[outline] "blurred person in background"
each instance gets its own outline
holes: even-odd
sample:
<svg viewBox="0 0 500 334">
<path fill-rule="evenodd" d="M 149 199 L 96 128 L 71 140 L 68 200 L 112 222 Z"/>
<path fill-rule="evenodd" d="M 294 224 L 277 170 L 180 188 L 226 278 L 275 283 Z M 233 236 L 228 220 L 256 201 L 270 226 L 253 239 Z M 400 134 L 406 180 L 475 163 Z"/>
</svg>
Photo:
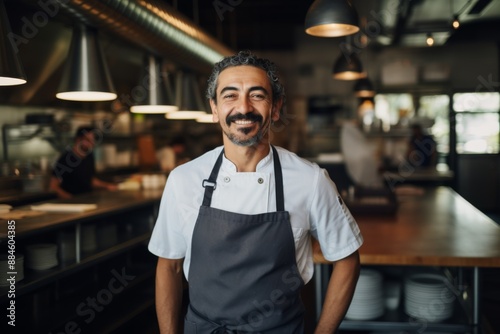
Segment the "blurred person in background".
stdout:
<svg viewBox="0 0 500 334">
<path fill-rule="evenodd" d="M 408 161 L 416 168 L 432 168 L 436 166 L 437 162 L 437 158 L 436 143 L 434 139 L 431 135 L 425 133 L 423 128 L 419 123 L 415 123 L 411 125 L 411 129 L 412 133 L 408 143 L 407 156 Z"/>
<path fill-rule="evenodd" d="M 187 145 L 185 137 L 180 135 L 173 137 L 169 144 L 169 145 L 160 149 L 157 154 L 157 158 L 159 162 L 161 170 L 165 172 L 169 172 L 178 166 L 190 160 L 189 159 L 187 153 Z"/>
<path fill-rule="evenodd" d="M 88 126 L 82 126 L 77 129 L 74 140 L 73 145 L 64 151 L 53 166 L 52 174 L 49 187 L 52 191 L 56 192 L 59 198 L 70 198 L 76 195 L 90 192 L 95 189 L 104 189 L 112 191 L 117 189 L 117 185 L 101 180 L 95 176 L 96 172 L 95 165 L 94 150 L 96 139 L 95 128 Z"/>
</svg>

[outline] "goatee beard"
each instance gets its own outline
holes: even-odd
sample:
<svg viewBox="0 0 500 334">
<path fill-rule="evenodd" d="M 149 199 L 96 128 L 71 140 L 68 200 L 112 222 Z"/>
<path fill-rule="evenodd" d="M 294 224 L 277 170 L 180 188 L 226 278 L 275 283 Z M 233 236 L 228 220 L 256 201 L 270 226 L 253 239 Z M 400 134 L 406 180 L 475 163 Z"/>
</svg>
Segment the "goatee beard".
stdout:
<svg viewBox="0 0 500 334">
<path fill-rule="evenodd" d="M 264 135 L 262 125 L 263 118 L 261 115 L 252 113 L 244 114 L 238 113 L 240 114 L 231 115 L 226 118 L 226 123 L 229 128 L 233 121 L 242 120 L 246 120 L 259 123 L 261 127 L 255 136 L 243 140 L 239 139 L 237 135 L 226 132 L 226 135 L 231 142 L 236 145 L 240 146 L 249 147 L 258 144 L 262 139 Z M 248 135 L 253 129 L 244 127 L 238 130 L 240 132 L 244 134 L 244 135 Z"/>
</svg>

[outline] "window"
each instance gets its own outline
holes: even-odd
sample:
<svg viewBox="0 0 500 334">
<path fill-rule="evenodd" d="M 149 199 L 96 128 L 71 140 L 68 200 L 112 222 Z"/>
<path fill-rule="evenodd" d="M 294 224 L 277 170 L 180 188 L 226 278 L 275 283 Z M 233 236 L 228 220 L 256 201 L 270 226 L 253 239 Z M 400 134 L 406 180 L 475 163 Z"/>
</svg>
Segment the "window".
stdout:
<svg viewBox="0 0 500 334">
<path fill-rule="evenodd" d="M 431 124 L 429 128 L 431 134 L 434 138 L 437 144 L 437 149 L 438 153 L 447 155 L 449 152 L 449 143 L 450 139 L 449 128 L 449 109 L 450 99 L 448 95 L 431 95 L 427 96 L 420 96 L 419 105 L 418 117 L 423 120 L 429 120 Z"/>
<path fill-rule="evenodd" d="M 381 121 L 385 130 L 394 125 L 399 124 L 407 123 L 410 118 L 414 116 L 414 107 L 412 94 L 377 94 L 375 97 L 375 117 L 381 120 Z"/>
<path fill-rule="evenodd" d="M 457 140 L 456 147 L 457 153 L 466 154 L 494 154 L 499 153 L 500 131 L 500 93 L 457 93 L 453 95 L 453 108 L 455 112 Z"/>
</svg>

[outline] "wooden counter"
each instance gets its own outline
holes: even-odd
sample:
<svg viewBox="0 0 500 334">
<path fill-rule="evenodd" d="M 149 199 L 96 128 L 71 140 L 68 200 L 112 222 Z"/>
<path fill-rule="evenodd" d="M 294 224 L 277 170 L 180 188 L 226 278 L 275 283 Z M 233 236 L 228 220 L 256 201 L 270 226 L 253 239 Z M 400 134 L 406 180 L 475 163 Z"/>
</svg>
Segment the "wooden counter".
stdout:
<svg viewBox="0 0 500 334">
<path fill-rule="evenodd" d="M 360 249 L 361 263 L 365 265 L 412 265 L 435 266 L 480 267 L 500 267 L 500 227 L 488 217 L 473 206 L 451 189 L 446 187 L 425 188 L 424 194 L 417 194 L 398 196 L 399 207 L 395 215 L 355 215 L 365 242 Z M 318 244 L 313 242 L 315 263 L 329 263 L 323 258 Z"/>
<path fill-rule="evenodd" d="M 448 187 L 436 187 L 434 188 L 422 188 L 424 192 L 398 196 L 399 207 L 394 215 L 366 214 L 355 216 L 365 241 L 359 250 L 362 265 L 442 267 L 455 267 L 462 278 L 469 274 L 471 290 L 467 301 L 462 300 L 462 303 L 470 303 L 471 315 L 459 317 L 461 323 L 426 323 L 427 328 L 432 331 L 481 333 L 481 281 L 480 277 L 481 267 L 500 267 L 500 227 L 493 221 Z M 344 320 L 341 329 L 355 330 L 364 329 L 388 331 L 401 330 L 416 330 L 412 325 L 412 319 L 406 316 L 394 319 L 390 317 L 380 320 L 361 322 Z M 315 266 L 316 298 L 316 313 L 320 314 L 329 279 L 329 271 L 330 263 L 323 258 L 318 242 L 313 240 Z M 466 323 L 462 320 L 471 318 Z"/>
<path fill-rule="evenodd" d="M 15 237 L 8 240 L 14 240 L 16 261 L 10 274 L 21 278 L 15 285 L 15 298 L 16 312 L 23 321 L 16 323 L 16 329 L 23 333 L 46 332 L 56 333 L 67 332 L 68 324 L 72 326 L 74 332 L 97 333 L 109 333 L 119 329 L 127 328 L 128 322 L 154 307 L 154 277 L 157 258 L 147 250 L 147 245 L 158 209 L 163 189 L 123 191 L 110 192 L 106 191 L 77 196 L 69 200 L 54 199 L 43 203 L 62 203 L 95 204 L 97 209 L 81 212 L 38 212 L 38 215 L 12 219 L 16 224 L 7 224 L 7 219 L 3 218 L 4 223 L 0 225 L 0 233 L 7 233 L 7 225 L 15 227 Z M 36 257 L 27 252 L 26 245 L 48 243 L 57 245 L 57 265 L 39 271 L 28 263 Z M 88 322 L 81 312 L 75 311 L 85 304 L 93 296 L 97 296 L 97 305 L 101 308 L 94 321 Z M 12 300 L 9 286 L 2 285 L 0 289 L 0 307 L 5 309 Z M 15 207 L 14 212 L 32 212 L 29 206 Z M 24 261 L 17 262 L 21 253 L 25 255 Z M 106 294 L 104 302 L 98 300 Z"/>
<path fill-rule="evenodd" d="M 74 224 L 81 221 L 102 217 L 111 214 L 115 214 L 121 211 L 148 205 L 160 201 L 163 189 L 155 189 L 153 190 L 123 191 L 107 192 L 109 191 L 98 191 L 90 194 L 80 195 L 68 200 L 54 199 L 42 203 L 67 203 L 96 204 L 98 209 L 82 212 L 68 212 L 64 213 L 60 212 L 55 213 L 51 212 L 44 212 L 37 216 L 16 219 L 16 237 L 24 237 L 36 233 L 53 229 L 60 228 L 68 224 Z M 30 210 L 30 206 L 17 207 L 12 211 L 25 210 Z M 6 233 L 7 229 L 7 224 L 1 224 L 0 233 Z"/>
</svg>

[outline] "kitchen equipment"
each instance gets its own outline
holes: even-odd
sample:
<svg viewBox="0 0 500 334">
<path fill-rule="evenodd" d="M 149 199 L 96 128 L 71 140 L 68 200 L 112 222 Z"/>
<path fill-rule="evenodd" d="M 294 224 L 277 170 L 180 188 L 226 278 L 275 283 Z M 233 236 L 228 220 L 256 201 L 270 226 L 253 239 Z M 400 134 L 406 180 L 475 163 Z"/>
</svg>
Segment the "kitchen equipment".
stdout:
<svg viewBox="0 0 500 334">
<path fill-rule="evenodd" d="M 40 205 L 31 205 L 31 209 L 36 211 L 55 212 L 82 212 L 96 209 L 98 205 L 94 204 L 76 204 L 54 203 L 45 203 Z"/>
</svg>

